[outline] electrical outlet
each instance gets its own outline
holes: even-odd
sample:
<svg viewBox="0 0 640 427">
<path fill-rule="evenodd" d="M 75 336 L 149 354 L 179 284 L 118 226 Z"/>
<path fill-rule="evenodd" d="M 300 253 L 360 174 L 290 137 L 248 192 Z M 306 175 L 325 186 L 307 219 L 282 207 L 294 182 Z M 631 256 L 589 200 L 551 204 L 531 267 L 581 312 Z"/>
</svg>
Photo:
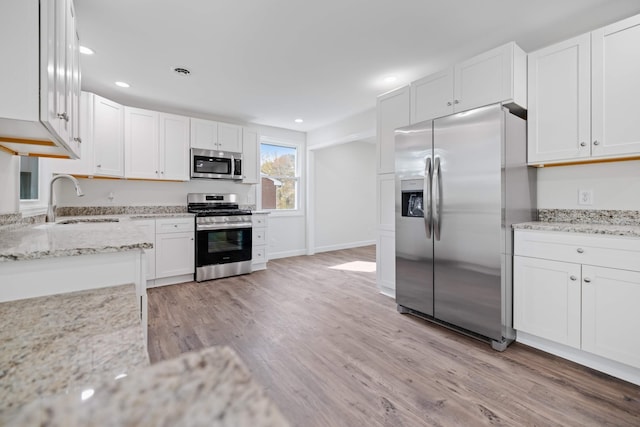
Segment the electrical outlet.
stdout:
<svg viewBox="0 0 640 427">
<path fill-rule="evenodd" d="M 592 205 L 593 203 L 593 191 L 591 190 L 584 190 L 580 189 L 578 192 L 578 204 L 581 205 Z"/>
</svg>

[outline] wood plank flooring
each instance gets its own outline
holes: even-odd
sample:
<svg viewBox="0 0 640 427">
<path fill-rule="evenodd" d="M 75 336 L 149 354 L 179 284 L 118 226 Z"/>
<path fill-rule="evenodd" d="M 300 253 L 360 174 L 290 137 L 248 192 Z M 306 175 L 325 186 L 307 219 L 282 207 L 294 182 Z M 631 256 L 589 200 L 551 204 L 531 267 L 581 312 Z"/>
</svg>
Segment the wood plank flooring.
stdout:
<svg viewBox="0 0 640 427">
<path fill-rule="evenodd" d="M 494 352 L 488 345 L 414 317 L 397 313 L 395 301 L 378 293 L 375 283 L 375 273 L 339 270 L 330 267 L 354 261 L 375 262 L 375 247 L 368 247 L 269 261 L 268 270 L 242 276 L 200 283 L 190 283 L 149 289 L 149 350 L 152 362 L 174 357 L 181 353 L 216 345 L 228 345 L 236 351 L 294 426 L 475 426 L 479 425 L 594 426 L 640 426 L 640 387 L 516 343 L 503 353 Z"/>
</svg>

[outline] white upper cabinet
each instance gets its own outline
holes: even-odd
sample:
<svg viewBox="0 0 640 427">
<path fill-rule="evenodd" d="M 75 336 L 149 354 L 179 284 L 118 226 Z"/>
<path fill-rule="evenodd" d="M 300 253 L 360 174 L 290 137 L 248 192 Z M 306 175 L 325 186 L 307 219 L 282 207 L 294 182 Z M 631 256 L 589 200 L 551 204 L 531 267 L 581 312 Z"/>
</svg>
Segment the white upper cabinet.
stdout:
<svg viewBox="0 0 640 427">
<path fill-rule="evenodd" d="M 528 123 L 528 162 L 532 163 L 543 162 L 558 159 L 590 157 L 590 117 L 591 95 L 590 40 L 589 33 L 528 54 L 528 90 L 529 100 Z"/>
<path fill-rule="evenodd" d="M 184 180 L 189 180 L 189 118 L 147 110 L 125 107 L 125 177 L 139 179 Z"/>
<path fill-rule="evenodd" d="M 244 128 L 242 131 L 242 139 L 243 137 L 242 145 L 243 150 L 242 167 L 243 183 L 252 184 L 257 184 L 260 176 L 259 171 L 259 140 L 257 131 L 250 128 Z"/>
<path fill-rule="evenodd" d="M 447 115 L 453 113 L 453 68 L 426 77 L 416 81 L 411 84 L 411 123 L 417 123 L 426 120 Z"/>
<path fill-rule="evenodd" d="M 191 118 L 191 140 L 190 144 L 191 148 L 236 152 L 242 152 L 242 127 L 237 125 L 223 123 L 207 120 Z"/>
<path fill-rule="evenodd" d="M 640 121 L 638 117 L 640 106 L 640 14 L 592 32 L 592 151 L 592 156 L 608 156 L 640 154 Z"/>
<path fill-rule="evenodd" d="M 84 146 L 88 145 L 92 146 L 93 155 L 92 174 L 99 176 L 124 177 L 124 107 L 119 104 L 100 96 L 91 94 L 93 98 L 93 115 L 84 122 L 87 126 L 91 126 L 91 140 L 83 142 Z"/>
<path fill-rule="evenodd" d="M 528 164 L 535 164 L 595 161 L 602 159 L 633 157 L 640 155 L 640 121 L 636 119 L 640 107 L 640 57 L 640 15 L 638 15 L 529 54 L 529 73 Z"/>
<path fill-rule="evenodd" d="M 125 134 L 124 138 L 125 144 L 125 177 L 130 178 L 155 179 L 159 178 L 159 155 L 158 138 L 159 118 L 157 112 L 135 108 L 125 107 L 125 118 L 124 123 Z"/>
<path fill-rule="evenodd" d="M 0 38 L 7 42 L 0 44 L 0 53 L 5 64 L 11 64 L 0 69 L 0 144 L 11 152 L 54 157 L 78 158 L 79 135 L 73 131 L 77 128 L 80 78 L 78 56 L 79 43 L 76 30 L 74 6 L 72 0 L 4 0 L 0 5 Z"/>
<path fill-rule="evenodd" d="M 377 99 L 377 170 L 378 174 L 385 173 L 393 173 L 395 169 L 394 134 L 394 130 L 399 127 L 405 126 L 410 124 L 410 90 L 409 85 L 379 96 Z"/>
<path fill-rule="evenodd" d="M 486 105 L 500 102 L 505 103 L 514 103 L 523 108 L 527 108 L 526 79 L 526 54 L 513 42 L 504 45 L 481 54 L 455 65 L 451 68 L 416 81 L 411 84 L 411 118 L 413 123 L 436 118 Z"/>
<path fill-rule="evenodd" d="M 218 122 L 218 149 L 222 151 L 235 152 L 241 153 L 243 151 L 242 140 L 242 126 Z"/>
<path fill-rule="evenodd" d="M 186 181 L 189 180 L 189 118 L 187 117 L 163 113 L 159 113 L 159 155 L 160 175 L 161 179 Z"/>
</svg>

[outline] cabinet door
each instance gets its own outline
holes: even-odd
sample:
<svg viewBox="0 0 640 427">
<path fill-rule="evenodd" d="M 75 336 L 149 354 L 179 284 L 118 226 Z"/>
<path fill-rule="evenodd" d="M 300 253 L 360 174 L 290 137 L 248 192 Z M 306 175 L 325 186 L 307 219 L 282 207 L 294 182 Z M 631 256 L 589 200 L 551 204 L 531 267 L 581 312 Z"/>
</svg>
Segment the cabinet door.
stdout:
<svg viewBox="0 0 640 427">
<path fill-rule="evenodd" d="M 528 94 L 529 98 L 528 125 L 528 163 L 589 157 L 591 153 L 590 146 L 590 107 L 591 103 L 590 80 L 590 40 L 589 33 L 528 54 Z"/>
<path fill-rule="evenodd" d="M 190 144 L 191 148 L 207 149 L 212 150 L 218 149 L 218 122 L 192 118 L 190 120 Z"/>
<path fill-rule="evenodd" d="M 379 96 L 377 100 L 377 169 L 378 173 L 393 173 L 395 169 L 394 136 L 394 130 L 399 127 L 405 126 L 410 124 L 410 87 L 406 86 Z"/>
<path fill-rule="evenodd" d="M 377 284 L 379 289 L 382 293 L 391 297 L 395 298 L 395 281 L 396 277 L 395 260 L 395 231 L 378 230 L 376 249 L 376 262 Z"/>
<path fill-rule="evenodd" d="M 151 280 L 155 279 L 155 261 L 155 220 L 151 219 L 152 220 L 135 220 L 135 225 L 140 231 L 149 241 L 154 242 L 154 248 L 150 249 L 144 249 L 145 256 L 146 260 L 146 267 L 147 271 L 146 278 L 147 280 Z"/>
<path fill-rule="evenodd" d="M 244 127 L 243 132 L 242 154 L 243 153 L 242 165 L 243 183 L 254 184 L 258 184 L 259 170 L 258 156 L 259 150 L 258 135 L 257 131 Z"/>
<path fill-rule="evenodd" d="M 75 23 L 75 10 L 71 1 L 72 24 L 72 28 L 71 32 L 72 42 L 69 48 L 71 52 L 70 54 L 72 59 L 70 75 L 71 77 L 69 98 L 70 102 L 69 111 L 70 111 L 71 129 L 69 147 L 72 152 L 79 156 L 81 155 L 80 145 L 82 141 L 80 130 L 81 122 L 82 118 L 80 112 L 81 85 L 80 62 L 80 57 L 79 50 L 80 42 Z"/>
<path fill-rule="evenodd" d="M 159 135 L 160 177 L 161 179 L 185 181 L 189 180 L 189 129 L 190 125 L 188 117 L 159 113 Z"/>
<path fill-rule="evenodd" d="M 242 152 L 242 128 L 241 126 L 224 123 L 218 123 L 218 149 L 222 151 L 231 152 Z"/>
<path fill-rule="evenodd" d="M 453 113 L 453 69 L 450 68 L 441 72 L 426 77 L 412 83 L 411 86 L 411 123 L 417 123 L 422 121 L 444 116 Z"/>
<path fill-rule="evenodd" d="M 640 324 L 640 310 L 638 306 L 640 299 L 640 272 L 614 269 L 584 265 L 582 269 L 582 349 L 590 352 L 640 369 L 640 334 L 637 329 Z"/>
<path fill-rule="evenodd" d="M 128 178 L 158 179 L 159 175 L 158 119 L 158 113 L 154 111 L 125 107 L 125 115 L 124 124 L 125 134 L 124 138 L 125 150 L 125 176 Z"/>
<path fill-rule="evenodd" d="M 195 253 L 194 232 L 185 232 L 183 233 L 169 233 L 156 235 L 156 279 L 161 278 L 194 273 L 195 267 Z"/>
<path fill-rule="evenodd" d="M 456 65 L 454 71 L 454 111 L 458 112 L 511 99 L 513 98 L 512 88 L 513 84 L 513 43 L 493 49 Z"/>
<path fill-rule="evenodd" d="M 640 109 L 640 57 L 637 50 L 640 45 L 640 14 L 592 32 L 592 76 L 593 80 L 592 115 L 592 156 L 602 156 L 640 154 L 640 121 L 637 116 Z"/>
<path fill-rule="evenodd" d="M 124 158 L 123 154 L 124 146 L 124 133 L 123 129 L 124 111 L 124 107 L 118 104 L 100 96 L 94 95 L 93 116 L 93 131 L 92 135 L 95 170 L 95 175 L 120 177 L 124 177 Z"/>
<path fill-rule="evenodd" d="M 78 130 L 82 143 L 79 148 L 79 159 L 57 159 L 51 158 L 46 160 L 50 165 L 51 172 L 56 173 L 63 173 L 75 175 L 93 175 L 93 165 L 92 128 L 93 106 L 93 94 L 86 92 L 81 92 L 80 97 L 80 109 L 78 115 L 78 121 L 82 123 Z"/>
<path fill-rule="evenodd" d="M 581 290 L 580 279 L 581 269 L 579 264 L 567 263 L 526 257 L 514 256 L 514 329 L 576 348 L 580 348 L 581 324 Z"/>
</svg>

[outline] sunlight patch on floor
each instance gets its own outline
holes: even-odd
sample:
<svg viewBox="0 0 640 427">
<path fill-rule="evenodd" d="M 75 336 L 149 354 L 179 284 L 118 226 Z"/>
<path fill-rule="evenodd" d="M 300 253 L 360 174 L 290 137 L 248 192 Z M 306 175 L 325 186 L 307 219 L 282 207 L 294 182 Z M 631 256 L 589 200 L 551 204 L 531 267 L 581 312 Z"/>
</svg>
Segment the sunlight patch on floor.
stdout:
<svg viewBox="0 0 640 427">
<path fill-rule="evenodd" d="M 362 272 L 366 272 L 368 273 L 376 271 L 376 262 L 356 261 L 346 263 L 329 267 L 331 269 L 350 271 Z"/>
</svg>

